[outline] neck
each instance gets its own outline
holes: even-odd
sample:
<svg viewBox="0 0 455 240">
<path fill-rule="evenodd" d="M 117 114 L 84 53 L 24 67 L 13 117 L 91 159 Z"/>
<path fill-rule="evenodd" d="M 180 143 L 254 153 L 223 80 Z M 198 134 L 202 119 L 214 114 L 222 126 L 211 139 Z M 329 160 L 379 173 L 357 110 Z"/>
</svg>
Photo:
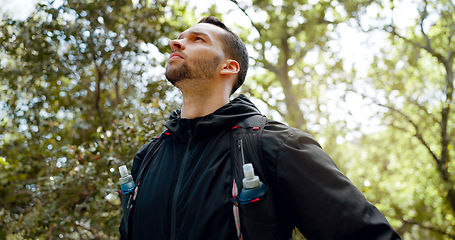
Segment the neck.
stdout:
<svg viewBox="0 0 455 240">
<path fill-rule="evenodd" d="M 192 119 L 205 116 L 210 114 L 216 111 L 216 110 L 229 103 L 229 94 L 215 93 L 206 93 L 202 94 L 183 94 L 184 100 L 183 105 L 181 111 L 181 118 L 185 118 Z"/>
<path fill-rule="evenodd" d="M 214 112 L 218 109 L 225 105 L 229 102 L 229 97 L 225 98 L 220 97 L 216 95 L 212 97 L 194 97 L 196 96 L 188 97 L 184 96 L 184 100 L 183 105 L 181 111 L 181 118 L 185 118 L 192 119 L 205 116 L 210 114 Z"/>
</svg>

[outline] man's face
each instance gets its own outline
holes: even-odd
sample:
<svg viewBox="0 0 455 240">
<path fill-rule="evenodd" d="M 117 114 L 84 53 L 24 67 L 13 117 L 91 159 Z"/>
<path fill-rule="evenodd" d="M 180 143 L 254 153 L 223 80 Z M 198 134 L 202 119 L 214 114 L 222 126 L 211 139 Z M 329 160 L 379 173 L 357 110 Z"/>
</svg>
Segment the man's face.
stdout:
<svg viewBox="0 0 455 240">
<path fill-rule="evenodd" d="M 172 40 L 171 43 L 172 53 L 167 63 L 165 76 L 172 84 L 176 85 L 176 83 L 185 79 L 202 80 L 207 80 L 213 78 L 217 74 L 220 63 L 225 57 L 219 37 L 224 34 L 224 30 L 214 25 L 205 23 L 201 23 L 193 26 L 183 32 L 177 40 Z"/>
</svg>

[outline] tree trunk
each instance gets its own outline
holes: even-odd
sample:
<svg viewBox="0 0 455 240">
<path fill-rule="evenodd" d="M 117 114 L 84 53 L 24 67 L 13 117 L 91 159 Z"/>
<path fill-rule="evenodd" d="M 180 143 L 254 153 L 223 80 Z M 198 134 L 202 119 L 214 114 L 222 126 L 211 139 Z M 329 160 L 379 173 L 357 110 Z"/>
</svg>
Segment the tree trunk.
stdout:
<svg viewBox="0 0 455 240">
<path fill-rule="evenodd" d="M 279 71 L 280 75 L 279 78 L 281 82 L 285 96 L 285 101 L 287 108 L 287 116 L 289 119 L 289 124 L 293 126 L 302 130 L 307 130 L 306 122 L 304 118 L 303 113 L 298 104 L 298 99 L 292 88 L 292 83 L 289 77 L 289 67 L 287 62 L 290 58 L 289 47 L 287 40 L 288 40 L 288 36 L 284 36 L 281 42 L 283 54 L 283 58 L 281 60 L 281 67 Z"/>
<path fill-rule="evenodd" d="M 455 194 L 454 183 L 448 170 L 448 166 L 450 161 L 450 155 L 449 150 L 450 138 L 449 133 L 448 124 L 450 117 L 452 101 L 453 99 L 454 87 L 453 56 L 453 52 L 450 52 L 448 60 L 443 62 L 446 70 L 446 85 L 444 90 L 446 91 L 446 98 L 443 103 L 443 108 L 441 112 L 441 154 L 440 159 L 438 163 L 438 170 L 441 175 L 443 181 L 445 186 L 444 189 L 447 189 L 448 193 L 447 198 L 453 211 L 455 212 Z"/>
<path fill-rule="evenodd" d="M 98 76 L 94 99 L 95 98 L 94 104 L 98 116 L 99 122 L 99 126 L 101 126 L 105 132 L 105 128 L 102 111 L 102 106 L 100 105 L 101 95 L 101 83 L 104 76 L 104 74 L 100 71 L 98 67 L 96 67 L 97 69 Z"/>
</svg>

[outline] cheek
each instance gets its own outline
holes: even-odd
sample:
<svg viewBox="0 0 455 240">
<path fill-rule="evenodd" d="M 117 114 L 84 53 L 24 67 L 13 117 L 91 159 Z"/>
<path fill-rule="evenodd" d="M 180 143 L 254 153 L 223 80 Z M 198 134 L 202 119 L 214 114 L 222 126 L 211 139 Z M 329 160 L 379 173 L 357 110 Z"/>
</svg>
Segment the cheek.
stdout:
<svg viewBox="0 0 455 240">
<path fill-rule="evenodd" d="M 209 58 L 213 58 L 217 56 L 224 56 L 224 53 L 222 49 L 214 46 L 206 46 L 208 45 L 202 46 L 202 43 L 199 47 L 198 45 L 196 49 L 195 47 L 195 56 L 205 58 L 203 57 Z"/>
</svg>

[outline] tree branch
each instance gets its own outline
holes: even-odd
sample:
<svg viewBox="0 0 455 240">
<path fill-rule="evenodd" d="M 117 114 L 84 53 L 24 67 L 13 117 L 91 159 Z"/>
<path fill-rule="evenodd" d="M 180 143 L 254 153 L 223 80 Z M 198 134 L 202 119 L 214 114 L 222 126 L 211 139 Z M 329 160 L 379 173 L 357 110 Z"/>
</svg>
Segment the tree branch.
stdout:
<svg viewBox="0 0 455 240">
<path fill-rule="evenodd" d="M 281 74 L 281 72 L 273 65 L 269 62 L 267 61 L 263 62 L 265 61 L 260 61 L 264 64 L 264 68 L 272 72 L 278 76 L 282 75 Z"/>
<path fill-rule="evenodd" d="M 400 127 L 392 123 L 388 125 L 391 126 L 391 127 L 403 132 L 408 133 L 408 130 L 403 127 Z"/>
<path fill-rule="evenodd" d="M 312 22 L 301 24 L 296 28 L 295 29 L 295 30 L 291 32 L 291 35 L 295 36 L 299 34 L 301 32 L 305 31 L 306 25 L 309 24 L 332 24 L 336 25 L 340 23 L 339 21 L 328 21 L 323 18 L 313 22 Z"/>
<path fill-rule="evenodd" d="M 425 50 L 433 56 L 437 58 L 439 62 L 443 63 L 447 61 L 442 55 L 443 54 L 438 53 L 433 49 L 431 47 L 431 42 L 423 27 L 423 23 L 427 16 L 428 16 L 427 7 L 427 1 L 425 1 L 425 6 L 423 11 L 421 15 L 419 26 L 422 33 L 424 37 L 426 45 L 423 45 L 417 42 L 413 41 L 398 33 L 392 19 L 392 23 L 382 28 L 377 27 L 366 29 L 363 28 L 359 20 L 356 21 L 357 25 L 362 31 L 366 33 L 369 32 L 376 30 L 382 30 L 391 34 L 418 48 Z"/>
<path fill-rule="evenodd" d="M 300 49 L 302 50 L 298 53 L 300 54 L 294 58 L 294 63 L 290 66 L 291 68 L 295 66 L 295 64 L 296 64 L 305 57 L 308 52 L 308 51 L 304 49 Z"/>
<path fill-rule="evenodd" d="M 424 30 L 423 24 L 425 20 L 428 15 L 427 6 L 428 6 L 428 2 L 425 0 L 424 1 L 425 5 L 422 12 L 421 13 L 420 24 L 419 22 L 420 30 L 421 32 L 424 37 L 426 44 L 426 48 L 429 49 L 429 52 L 433 52 L 434 51 L 431 47 L 431 45 L 430 40 L 428 36 Z"/>
<path fill-rule="evenodd" d="M 245 85 L 243 86 L 246 88 L 245 91 L 246 92 L 250 94 L 256 98 L 257 98 L 263 102 L 267 105 L 269 109 L 271 109 L 275 111 L 279 114 L 284 117 L 285 116 L 278 108 L 278 107 L 271 104 L 266 100 L 262 97 L 259 97 L 255 95 L 253 91 L 249 86 Z"/>
<path fill-rule="evenodd" d="M 115 100 L 115 104 L 118 105 L 121 103 L 120 95 L 119 84 L 121 79 L 122 67 L 123 52 L 122 52 L 118 54 L 120 54 L 120 58 L 118 60 L 117 77 L 117 79 L 115 83 L 115 94 L 116 96 Z"/>
<path fill-rule="evenodd" d="M 104 235 L 106 234 L 99 233 L 93 229 L 89 227 L 85 226 L 79 222 L 77 221 L 75 222 L 76 228 L 77 229 L 82 229 L 91 233 L 97 239 L 105 239 L 109 236 Z M 82 232 L 78 231 L 79 235 L 82 236 Z"/>
<path fill-rule="evenodd" d="M 96 61 L 95 64 L 94 62 L 95 66 L 98 76 L 95 93 L 95 99 L 94 103 L 97 114 L 99 118 L 99 123 L 103 130 L 104 131 L 106 130 L 103 119 L 102 108 L 100 105 L 101 95 L 101 83 L 104 77 L 104 72 L 96 65 Z"/>
<path fill-rule="evenodd" d="M 388 26 L 392 28 L 392 31 L 389 31 L 385 30 L 388 32 L 395 36 L 396 36 L 408 43 L 424 50 L 425 50 L 433 56 L 437 58 L 439 62 L 444 63 L 446 60 L 441 54 L 436 52 L 429 46 L 425 46 L 411 40 L 399 34 L 396 30 L 394 26 Z"/>
<path fill-rule="evenodd" d="M 364 94 L 361 94 L 362 97 L 365 98 L 372 100 L 375 104 L 381 107 L 387 108 L 393 112 L 397 113 L 406 119 L 406 121 L 410 123 L 413 127 L 415 131 L 414 137 L 416 137 L 425 147 L 431 155 L 436 162 L 437 164 L 441 161 L 431 149 L 430 147 L 423 137 L 418 126 L 408 115 L 403 112 L 392 106 L 380 103 L 377 99 L 368 96 Z M 404 129 L 403 129 L 399 129 L 406 132 L 408 131 Z"/>
<path fill-rule="evenodd" d="M 452 1 L 447 1 L 453 6 L 451 7 L 455 8 L 455 3 Z"/>
<path fill-rule="evenodd" d="M 104 65 L 104 59 L 102 59 L 101 63 L 97 64 L 97 56 L 96 51 L 97 51 L 93 45 L 90 49 L 92 56 L 91 56 L 93 61 L 94 67 L 96 71 L 97 75 L 97 79 L 95 91 L 94 102 L 94 106 L 98 116 L 99 120 L 99 124 L 103 129 L 104 132 L 106 129 L 104 125 L 102 110 L 100 105 L 101 95 L 101 83 L 103 80 L 105 73 L 105 69 L 106 68 L 100 67 Z"/>
<path fill-rule="evenodd" d="M 447 232 L 443 230 L 437 228 L 433 226 L 429 226 L 424 224 L 424 223 L 412 220 L 408 220 L 400 219 L 404 224 L 413 225 L 419 226 L 420 227 L 424 229 L 425 229 L 438 233 L 449 237 L 453 239 L 455 239 L 455 235 Z"/>
<path fill-rule="evenodd" d="M 437 169 L 441 176 L 444 185 L 443 189 L 447 191 L 448 193 L 446 198 L 451 206 L 453 211 L 455 211 L 455 190 L 453 186 L 454 185 L 449 171 L 448 170 L 448 160 L 449 162 L 448 153 L 448 142 L 446 138 L 446 133 L 444 130 L 444 123 L 446 123 L 444 120 L 444 113 L 441 121 L 441 139 L 442 143 L 441 147 L 442 149 L 440 158 L 437 157 L 423 137 L 417 124 L 406 114 L 392 106 L 386 105 L 379 102 L 375 99 L 367 96 L 363 94 L 361 94 L 364 98 L 368 98 L 372 100 L 376 105 L 386 108 L 393 112 L 397 113 L 403 117 L 414 127 L 415 131 L 414 137 L 418 139 L 428 151 L 432 157 L 435 161 Z M 405 132 L 409 132 L 406 129 L 396 126 L 391 125 L 394 127 Z"/>
<path fill-rule="evenodd" d="M 261 32 L 260 27 L 255 24 L 252 19 L 246 11 L 246 8 L 240 6 L 237 0 L 232 0 L 230 1 L 237 5 L 238 8 L 249 18 L 250 22 L 254 28 L 258 31 L 259 35 L 261 35 Z"/>
<path fill-rule="evenodd" d="M 439 122 L 439 121 L 435 116 L 434 114 L 429 113 L 428 108 L 420 104 L 419 103 L 417 99 L 414 99 L 408 96 L 405 98 L 410 102 L 417 106 L 420 110 L 424 111 L 427 117 L 431 118 L 434 122 Z"/>
<path fill-rule="evenodd" d="M 396 31 L 396 26 L 392 25 L 387 26 L 393 29 L 391 31 L 387 30 L 387 27 L 384 30 L 400 38 L 406 42 L 411 44 L 417 47 L 425 50 L 433 56 L 437 58 L 439 62 L 444 64 L 448 61 L 441 55 L 443 54 L 438 53 L 431 47 L 431 43 L 430 39 L 424 29 L 423 24 L 426 19 L 428 16 L 427 5 L 428 7 L 428 2 L 425 0 L 425 4 L 424 8 L 421 13 L 420 24 L 419 22 L 420 30 L 425 40 L 425 45 L 420 44 L 405 37 L 400 34 Z"/>
</svg>

